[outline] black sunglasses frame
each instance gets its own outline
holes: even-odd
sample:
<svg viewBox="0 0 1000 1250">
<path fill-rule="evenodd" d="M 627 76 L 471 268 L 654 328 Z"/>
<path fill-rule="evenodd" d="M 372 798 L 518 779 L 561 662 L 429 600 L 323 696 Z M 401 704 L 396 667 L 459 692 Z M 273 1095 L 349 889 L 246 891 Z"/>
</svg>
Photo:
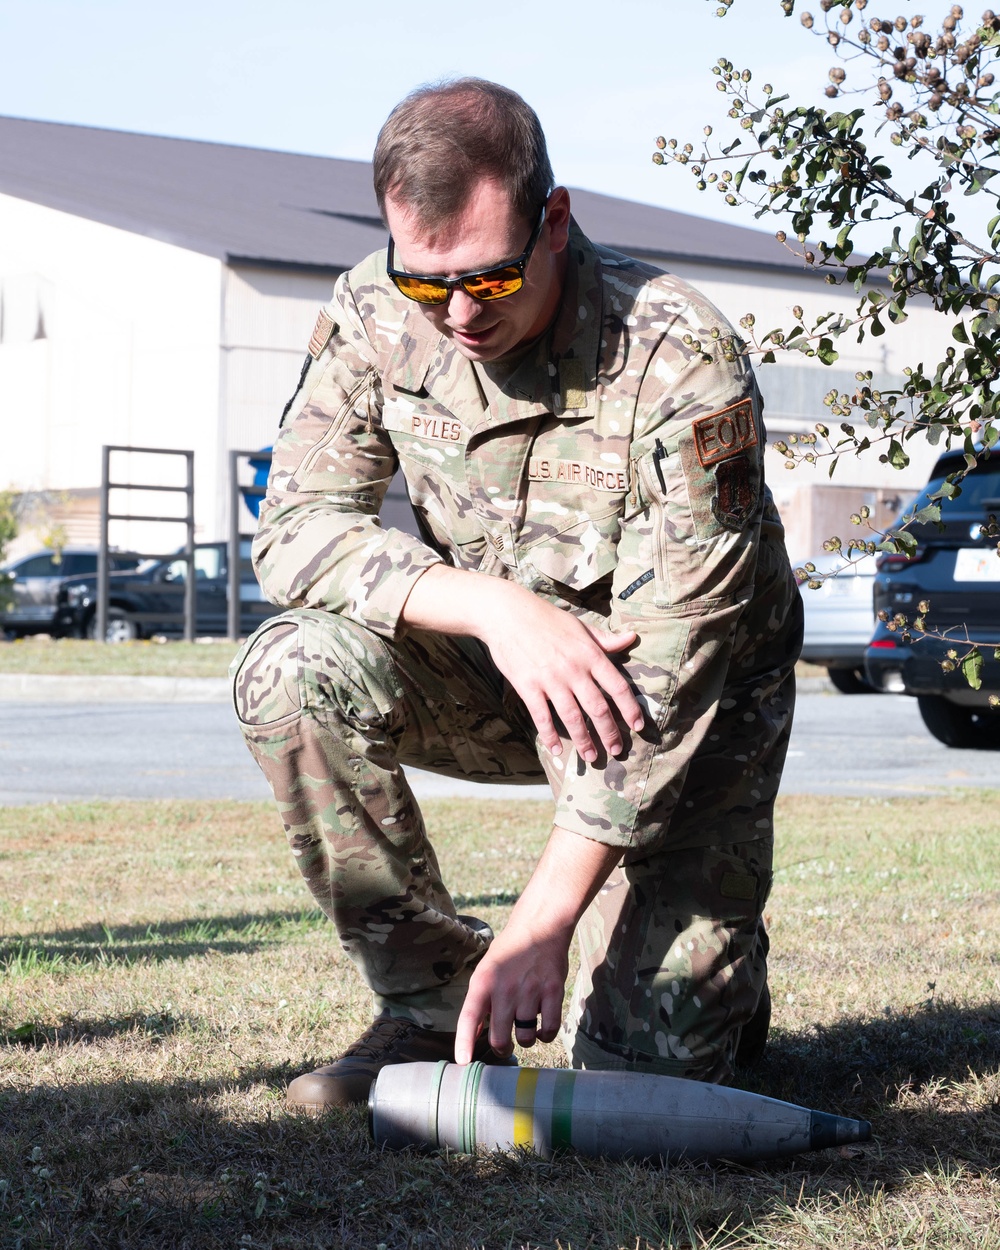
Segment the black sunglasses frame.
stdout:
<svg viewBox="0 0 1000 1250">
<path fill-rule="evenodd" d="M 467 272 L 452 278 L 436 275 L 420 275 L 397 269 L 393 266 L 394 254 L 394 239 L 389 235 L 387 258 L 387 274 L 405 297 L 419 303 L 437 306 L 447 303 L 453 290 L 461 288 L 471 297 L 482 302 L 494 302 L 499 299 L 508 298 L 523 288 L 526 268 L 539 238 L 545 219 L 546 207 L 543 203 L 536 223 L 523 253 L 515 259 L 481 270 Z M 467 282 L 481 281 L 493 274 L 512 269 L 517 269 L 522 284 L 514 291 L 484 299 L 477 295 L 466 286 Z M 445 288 L 444 297 L 440 300 L 430 301 L 418 300 L 400 287 L 398 279 L 439 284 Z"/>
</svg>

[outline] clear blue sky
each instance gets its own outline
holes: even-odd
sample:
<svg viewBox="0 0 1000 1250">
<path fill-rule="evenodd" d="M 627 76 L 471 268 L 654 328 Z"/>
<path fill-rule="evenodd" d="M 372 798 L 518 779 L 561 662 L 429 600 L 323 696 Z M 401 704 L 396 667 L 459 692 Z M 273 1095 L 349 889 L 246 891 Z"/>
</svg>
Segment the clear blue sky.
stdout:
<svg viewBox="0 0 1000 1250">
<path fill-rule="evenodd" d="M 472 73 L 501 81 L 521 92 L 536 108 L 546 129 L 557 178 L 560 182 L 752 226 L 753 216 L 733 214 L 713 193 L 697 194 L 691 176 L 678 167 L 656 168 L 650 160 L 657 133 L 695 141 L 706 122 L 723 124 L 723 99 L 710 69 L 720 53 L 754 68 L 756 81 L 815 97 L 826 82 L 831 50 L 781 13 L 777 0 L 738 0 L 725 20 L 714 16 L 719 0 L 577 0 L 573 4 L 517 0 L 492 5 L 442 0 L 430 4 L 387 0 L 370 4 L 327 0 L 172 0 L 160 4 L 129 0 L 0 0 L 0 114 L 352 158 L 369 158 L 378 128 L 392 105 L 414 85 L 452 74 Z"/>
</svg>

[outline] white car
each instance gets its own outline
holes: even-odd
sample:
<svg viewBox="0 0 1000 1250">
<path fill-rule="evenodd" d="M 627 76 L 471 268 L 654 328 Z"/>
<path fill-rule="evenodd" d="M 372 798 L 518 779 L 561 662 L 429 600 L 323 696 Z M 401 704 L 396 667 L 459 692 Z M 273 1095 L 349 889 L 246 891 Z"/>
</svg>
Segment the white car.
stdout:
<svg viewBox="0 0 1000 1250">
<path fill-rule="evenodd" d="M 824 552 L 810 560 L 818 574 L 825 574 L 818 589 L 810 589 L 807 582 L 799 583 L 804 607 L 805 626 L 802 659 L 825 668 L 835 689 L 846 694 L 875 692 L 865 677 L 864 653 L 874 631 L 873 587 L 876 570 L 874 557 L 856 555 L 851 560 L 843 553 Z M 806 561 L 795 565 L 801 569 Z"/>
</svg>

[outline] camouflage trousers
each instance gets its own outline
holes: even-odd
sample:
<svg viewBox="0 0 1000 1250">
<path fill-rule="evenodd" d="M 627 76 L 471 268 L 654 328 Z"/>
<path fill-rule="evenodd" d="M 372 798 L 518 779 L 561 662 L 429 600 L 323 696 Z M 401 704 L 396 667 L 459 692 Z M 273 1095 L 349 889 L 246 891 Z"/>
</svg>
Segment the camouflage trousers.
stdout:
<svg viewBox="0 0 1000 1250">
<path fill-rule="evenodd" d="M 245 740 L 272 788 L 293 854 L 314 899 L 335 925 L 342 945 L 374 993 L 376 1008 L 413 1019 L 427 1028 L 454 1030 L 471 974 L 492 936 L 483 923 L 457 915 L 401 764 L 480 782 L 561 783 L 521 701 L 477 641 L 413 631 L 391 642 L 324 610 L 298 609 L 269 620 L 248 640 L 233 664 L 235 705 Z M 789 729 L 793 688 L 788 676 L 772 691 L 757 746 L 764 768 L 753 767 L 719 740 L 693 760 L 671 826 L 670 844 L 651 854 L 626 853 L 578 926 L 581 965 L 562 1038 L 574 1066 L 641 1070 L 719 1081 L 729 1078 L 742 1028 L 751 1019 L 765 985 L 767 940 L 760 916 L 771 882 L 771 812 Z"/>
</svg>

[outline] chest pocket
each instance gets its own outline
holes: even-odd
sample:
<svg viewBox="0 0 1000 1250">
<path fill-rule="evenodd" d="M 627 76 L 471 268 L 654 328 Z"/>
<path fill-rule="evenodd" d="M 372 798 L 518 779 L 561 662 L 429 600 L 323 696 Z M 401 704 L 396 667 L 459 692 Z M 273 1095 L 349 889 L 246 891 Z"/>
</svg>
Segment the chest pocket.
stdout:
<svg viewBox="0 0 1000 1250">
<path fill-rule="evenodd" d="M 617 545 L 620 529 L 620 500 L 610 501 L 604 510 L 595 514 L 577 514 L 566 524 L 543 535 L 535 533 L 532 543 L 523 551 L 523 558 L 548 580 L 577 591 L 590 586 L 613 571 L 617 561 Z"/>
<path fill-rule="evenodd" d="M 629 445 L 631 430 L 630 414 L 621 402 L 605 410 L 599 400 L 596 418 L 580 420 L 571 426 L 564 421 L 546 421 L 535 439 L 526 465 L 527 497 L 521 541 L 532 566 L 549 580 L 577 591 L 590 587 L 614 570 L 621 522 L 629 490 Z"/>
<path fill-rule="evenodd" d="M 382 422 L 398 458 L 412 506 L 436 544 L 445 549 L 459 549 L 484 540 L 475 516 L 467 487 L 465 455 L 468 433 L 463 423 L 447 410 L 432 403 L 387 397 L 383 407 Z"/>
<path fill-rule="evenodd" d="M 401 460 L 413 460 L 437 468 L 440 472 L 453 476 L 457 473 L 464 478 L 464 458 L 467 432 L 462 422 L 444 408 L 432 403 L 411 401 L 387 397 L 383 405 L 382 422 Z"/>
</svg>

